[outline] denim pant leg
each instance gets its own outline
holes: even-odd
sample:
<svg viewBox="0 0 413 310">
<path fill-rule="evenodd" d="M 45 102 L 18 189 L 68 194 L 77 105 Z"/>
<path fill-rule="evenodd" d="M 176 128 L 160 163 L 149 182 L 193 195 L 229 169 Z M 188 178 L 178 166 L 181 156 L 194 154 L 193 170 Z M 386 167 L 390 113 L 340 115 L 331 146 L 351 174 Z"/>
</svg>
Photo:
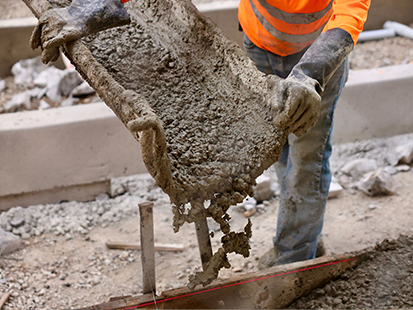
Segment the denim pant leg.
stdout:
<svg viewBox="0 0 413 310">
<path fill-rule="evenodd" d="M 322 94 L 321 111 L 320 116 L 315 125 L 299 138 L 292 134 L 288 137 L 288 142 L 284 147 L 276 166 L 277 176 L 281 183 L 280 205 L 277 224 L 277 234 L 274 240 L 274 244 L 277 248 L 279 256 L 278 264 L 282 264 L 314 258 L 317 245 L 317 237 L 321 233 L 331 177 L 329 162 L 332 148 L 331 139 L 334 109 L 345 83 L 347 76 L 347 60 L 335 73 L 326 86 L 325 90 Z M 260 49 L 254 45 L 246 38 L 244 42 L 246 52 L 261 71 L 268 73 L 268 66 L 272 66 L 272 73 L 285 78 L 294 65 L 298 62 L 302 55 L 296 55 L 281 57 Z M 262 68 L 266 68 L 265 72 Z"/>
<path fill-rule="evenodd" d="M 288 152 L 287 164 L 280 162 L 276 167 L 279 175 L 285 170 L 281 183 L 280 205 L 277 224 L 277 234 L 274 239 L 274 243 L 280 255 L 279 264 L 287 263 L 314 258 L 317 245 L 317 238 L 321 232 L 331 179 L 329 160 L 332 149 L 332 139 L 333 117 L 336 105 L 347 78 L 347 60 L 342 66 L 338 69 L 330 80 L 322 94 L 321 113 L 315 125 L 299 138 L 292 134 L 288 138 L 289 150 L 283 149 Z"/>
</svg>

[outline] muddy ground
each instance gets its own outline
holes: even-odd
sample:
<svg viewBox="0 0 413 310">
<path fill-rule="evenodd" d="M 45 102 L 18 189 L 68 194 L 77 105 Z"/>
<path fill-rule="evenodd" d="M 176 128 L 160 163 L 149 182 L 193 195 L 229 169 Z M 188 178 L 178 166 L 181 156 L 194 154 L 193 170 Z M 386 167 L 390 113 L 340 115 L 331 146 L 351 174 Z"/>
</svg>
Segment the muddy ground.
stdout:
<svg viewBox="0 0 413 310">
<path fill-rule="evenodd" d="M 405 309 L 413 307 L 413 236 L 402 236 L 396 240 L 385 240 L 376 246 L 370 256 L 370 259 L 362 263 L 353 270 L 346 271 L 337 280 L 331 281 L 323 287 L 315 290 L 308 295 L 303 297 L 291 304 L 289 308 L 294 309 L 323 309 L 330 308 L 337 309 L 341 308 L 348 309 L 357 309 L 370 308 L 381 309 L 394 308 L 392 309 L 403 308 Z"/>
</svg>

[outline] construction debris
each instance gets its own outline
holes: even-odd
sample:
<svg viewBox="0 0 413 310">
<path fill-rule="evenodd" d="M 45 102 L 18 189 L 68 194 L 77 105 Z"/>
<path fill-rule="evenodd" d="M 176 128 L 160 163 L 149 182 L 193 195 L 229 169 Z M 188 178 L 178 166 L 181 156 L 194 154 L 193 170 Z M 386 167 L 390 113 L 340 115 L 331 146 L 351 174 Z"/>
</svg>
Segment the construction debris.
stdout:
<svg viewBox="0 0 413 310">
<path fill-rule="evenodd" d="M 361 158 L 363 159 L 358 159 L 348 162 L 339 170 L 343 173 L 347 175 L 352 177 L 355 181 L 360 179 L 367 173 L 376 170 L 378 167 L 376 160 L 372 159 L 371 159 Z"/>
<path fill-rule="evenodd" d="M 24 110 L 43 109 L 50 108 L 52 103 L 53 107 L 60 106 L 64 107 L 73 105 L 80 101 L 78 97 L 90 97 L 89 102 L 92 102 L 97 99 L 92 97 L 96 93 L 83 78 L 77 72 L 70 68 L 64 70 L 51 66 L 40 65 L 40 57 L 35 57 L 37 58 L 21 60 L 13 66 L 12 72 L 14 76 L 15 83 L 25 90 L 18 93 L 5 103 L 4 108 L 4 112 L 16 112 Z M 0 85 L 4 84 L 5 88 L 5 80 Z M 85 98 L 83 101 L 87 102 Z"/>
<path fill-rule="evenodd" d="M 368 195 L 372 196 L 391 195 L 394 194 L 397 186 L 392 176 L 383 169 L 379 169 L 369 173 L 361 180 L 357 184 L 357 188 L 361 190 Z"/>
<path fill-rule="evenodd" d="M 130 243 L 116 242 L 112 242 L 110 241 L 105 243 L 108 249 L 132 250 L 141 250 L 141 245 L 139 244 Z M 181 244 L 167 244 L 155 243 L 154 246 L 154 250 L 156 251 L 177 252 L 183 252 L 185 247 Z"/>
<path fill-rule="evenodd" d="M 404 164 L 408 165 L 412 163 L 413 159 L 413 142 L 409 142 L 411 143 L 401 145 L 396 148 L 395 150 L 398 156 L 398 163 L 400 164 Z"/>
<path fill-rule="evenodd" d="M 271 187 L 271 183 L 274 182 L 268 176 L 262 175 L 256 179 L 256 183 L 258 183 L 253 187 L 254 193 L 254 197 L 257 202 L 260 202 L 271 199 L 274 195 L 274 192 Z"/>
<path fill-rule="evenodd" d="M 0 256 L 2 255 L 6 255 L 13 252 L 18 250 L 22 247 L 22 243 L 20 238 L 17 236 L 9 232 L 4 231 L 1 227 L 0 230 Z"/>
<path fill-rule="evenodd" d="M 6 87 L 6 82 L 4 80 L 0 79 L 0 94 Z"/>
<path fill-rule="evenodd" d="M 25 59 L 18 62 L 12 67 L 11 71 L 14 77 L 15 84 L 25 86 L 31 86 L 36 78 L 40 73 L 40 72 L 44 70 L 48 67 L 41 62 L 40 57 L 29 59 Z"/>
<path fill-rule="evenodd" d="M 12 293 L 6 293 L 2 294 L 2 295 L 0 299 L 0 310 L 2 309 L 4 305 L 7 301 L 11 294 Z"/>
</svg>

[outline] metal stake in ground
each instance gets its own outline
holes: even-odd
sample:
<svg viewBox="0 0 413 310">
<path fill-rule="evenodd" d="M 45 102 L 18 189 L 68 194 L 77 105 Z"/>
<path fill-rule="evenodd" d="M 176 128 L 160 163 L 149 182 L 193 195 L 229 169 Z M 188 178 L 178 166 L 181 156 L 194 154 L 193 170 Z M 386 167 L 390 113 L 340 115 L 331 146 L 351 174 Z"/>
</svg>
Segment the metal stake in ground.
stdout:
<svg viewBox="0 0 413 310">
<path fill-rule="evenodd" d="M 195 225 L 197 237 L 199 248 L 202 264 L 203 269 L 205 272 L 212 255 L 212 250 L 210 237 L 209 232 L 209 230 L 206 218 L 200 220 L 195 222 Z"/>
<path fill-rule="evenodd" d="M 141 249 L 142 270 L 143 284 L 143 294 L 151 293 L 156 294 L 155 266 L 154 243 L 153 213 L 153 202 L 145 202 L 140 204 L 139 203 L 140 219 L 140 227 Z"/>
</svg>

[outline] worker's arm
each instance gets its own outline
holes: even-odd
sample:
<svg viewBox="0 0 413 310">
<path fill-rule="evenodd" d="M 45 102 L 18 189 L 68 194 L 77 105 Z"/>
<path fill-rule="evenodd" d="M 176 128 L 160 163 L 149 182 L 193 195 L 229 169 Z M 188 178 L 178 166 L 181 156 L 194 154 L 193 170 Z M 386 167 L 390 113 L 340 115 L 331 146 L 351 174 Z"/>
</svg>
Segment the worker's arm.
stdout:
<svg viewBox="0 0 413 310">
<path fill-rule="evenodd" d="M 335 0 L 333 4 L 333 13 L 325 27 L 323 31 L 327 31 L 331 29 L 339 28 L 349 32 L 353 40 L 356 45 L 359 35 L 363 29 L 364 24 L 367 19 L 368 11 L 372 0 Z"/>
<path fill-rule="evenodd" d="M 359 35 L 367 18 L 368 10 L 370 6 L 371 0 L 334 0 L 333 7 L 333 13 L 323 32 L 317 40 L 311 45 L 297 65 L 293 69 L 287 79 L 281 82 L 281 90 L 276 96 L 274 106 L 280 110 L 279 114 L 274 122 L 278 127 L 287 129 L 293 132 L 298 136 L 302 135 L 308 128 L 312 126 L 317 119 L 320 111 L 321 93 L 329 80 L 336 70 L 342 63 L 351 51 L 356 43 Z"/>
<path fill-rule="evenodd" d="M 127 24 L 130 22 L 129 15 L 123 6 L 121 0 L 73 0 L 69 7 L 49 10 L 40 18 L 38 23 L 32 34 L 30 42 L 32 48 L 36 50 L 37 46 L 42 48 L 42 61 L 46 63 L 57 60 L 59 53 L 59 46 L 70 41 L 110 28 Z"/>
<path fill-rule="evenodd" d="M 285 80 L 281 80 L 278 91 L 273 99 L 273 106 L 278 112 L 277 116 L 274 120 L 274 124 L 279 128 L 292 132 L 299 136 L 306 132 L 316 121 L 320 113 L 321 95 L 327 82 L 353 49 L 354 45 L 351 35 L 347 31 L 337 28 L 322 33 L 309 48 Z"/>
</svg>

